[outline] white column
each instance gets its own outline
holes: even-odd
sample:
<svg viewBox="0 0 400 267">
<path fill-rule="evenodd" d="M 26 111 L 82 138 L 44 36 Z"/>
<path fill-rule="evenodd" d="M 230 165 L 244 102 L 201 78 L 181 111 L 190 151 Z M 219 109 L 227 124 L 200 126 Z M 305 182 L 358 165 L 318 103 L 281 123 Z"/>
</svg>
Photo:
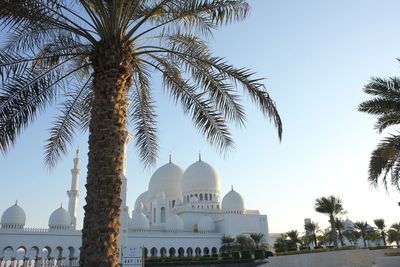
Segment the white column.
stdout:
<svg viewBox="0 0 400 267">
<path fill-rule="evenodd" d="M 123 174 L 122 172 L 121 180 L 122 184 L 121 185 L 121 204 L 120 225 L 121 225 L 120 232 L 120 246 L 121 252 L 122 254 L 125 250 L 127 246 L 128 233 L 129 229 L 129 208 L 127 205 L 127 181 L 126 172 L 127 166 L 128 144 L 131 139 L 132 139 L 132 135 L 128 132 L 127 131 L 124 147 Z"/>
<path fill-rule="evenodd" d="M 77 204 L 79 196 L 78 185 L 78 181 L 80 173 L 80 164 L 79 153 L 79 149 L 77 149 L 76 154 L 76 156 L 73 161 L 74 163 L 74 167 L 71 171 L 72 177 L 71 184 L 71 188 L 67 193 L 67 194 L 69 198 L 68 211 L 71 217 L 72 223 L 72 228 L 76 230 L 76 216 Z"/>
</svg>

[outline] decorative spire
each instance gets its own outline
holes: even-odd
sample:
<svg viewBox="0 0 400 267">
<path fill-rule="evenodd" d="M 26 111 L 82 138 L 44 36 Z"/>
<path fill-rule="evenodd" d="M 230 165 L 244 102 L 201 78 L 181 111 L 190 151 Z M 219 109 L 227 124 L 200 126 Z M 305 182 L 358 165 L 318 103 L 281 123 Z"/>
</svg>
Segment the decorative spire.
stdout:
<svg viewBox="0 0 400 267">
<path fill-rule="evenodd" d="M 79 158 L 80 154 L 80 152 L 79 145 L 76 151 L 76 158 Z"/>
<path fill-rule="evenodd" d="M 172 163 L 172 155 L 170 151 L 169 156 L 169 163 Z"/>
<path fill-rule="evenodd" d="M 16 199 L 15 204 L 15 206 L 18 206 L 18 201 Z"/>
<path fill-rule="evenodd" d="M 60 208 L 63 208 L 62 203 L 61 201 Z"/>
<path fill-rule="evenodd" d="M 199 161 L 202 161 L 201 155 L 201 151 L 199 149 Z"/>
<path fill-rule="evenodd" d="M 234 191 L 233 186 L 232 184 L 231 187 L 231 191 Z"/>
</svg>

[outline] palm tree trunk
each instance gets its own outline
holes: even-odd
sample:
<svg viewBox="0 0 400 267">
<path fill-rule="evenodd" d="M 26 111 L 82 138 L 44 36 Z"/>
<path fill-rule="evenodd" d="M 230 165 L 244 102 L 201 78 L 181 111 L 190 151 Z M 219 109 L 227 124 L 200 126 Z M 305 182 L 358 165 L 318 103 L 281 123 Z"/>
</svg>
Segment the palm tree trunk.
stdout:
<svg viewBox="0 0 400 267">
<path fill-rule="evenodd" d="M 365 249 L 367 246 L 366 241 L 364 236 L 362 236 L 363 241 Z"/>
<path fill-rule="evenodd" d="M 381 230 L 381 234 L 384 246 L 386 247 L 386 241 L 385 234 L 384 230 Z"/>
<path fill-rule="evenodd" d="M 337 236 L 335 226 L 335 219 L 333 215 L 330 215 L 330 220 L 332 235 L 332 237 L 334 244 L 335 247 L 338 247 Z"/>
<path fill-rule="evenodd" d="M 341 247 L 345 247 L 344 246 L 343 236 L 341 231 L 339 227 L 338 229 L 339 239 L 341 243 Z"/>
<path fill-rule="evenodd" d="M 80 266 L 89 267 L 113 267 L 119 264 L 119 232 L 121 179 L 124 156 L 123 150 L 127 132 L 126 130 L 127 110 L 128 106 L 127 93 L 131 84 L 132 72 L 130 53 L 129 49 L 125 49 L 105 44 L 101 49 L 94 51 L 91 59 L 94 67 L 94 94 L 91 112 L 88 161 L 88 170 L 86 187 L 87 191 L 84 221 L 82 233 L 82 250 L 80 256 Z"/>
</svg>

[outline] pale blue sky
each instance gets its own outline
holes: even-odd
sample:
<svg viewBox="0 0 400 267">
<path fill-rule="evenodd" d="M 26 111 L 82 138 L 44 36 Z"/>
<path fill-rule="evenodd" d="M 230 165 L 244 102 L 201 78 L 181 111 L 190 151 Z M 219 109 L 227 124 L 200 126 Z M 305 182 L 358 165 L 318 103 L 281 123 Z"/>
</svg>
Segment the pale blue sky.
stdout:
<svg viewBox="0 0 400 267">
<path fill-rule="evenodd" d="M 252 12 L 245 22 L 226 27 L 216 33 L 212 45 L 216 54 L 225 57 L 237 66 L 249 67 L 267 79 L 266 84 L 280 111 L 284 125 L 283 142 L 279 143 L 275 130 L 249 102 L 245 102 L 248 113 L 247 129 L 233 129 L 236 145 L 227 158 L 222 157 L 215 148 L 210 147 L 192 126 L 190 119 L 181 115 L 181 110 L 165 98 L 158 103 L 160 143 L 161 150 L 157 167 L 167 162 L 169 151 L 173 153 L 173 161 L 185 168 L 197 159 L 198 150 L 202 151 L 203 159 L 213 165 L 219 172 L 222 179 L 222 194 L 226 193 L 232 184 L 242 194 L 249 209 L 258 209 L 269 216 L 270 232 L 282 232 L 297 228 L 302 233 L 304 218 L 309 217 L 327 227 L 327 218 L 314 212 L 313 207 L 316 198 L 333 194 L 341 197 L 349 218 L 355 220 L 367 220 L 372 224 L 373 219 L 380 217 L 385 218 L 388 224 L 400 221 L 399 193 L 392 190 L 388 195 L 382 187 L 378 190 L 370 188 L 367 182 L 367 173 L 369 154 L 381 137 L 373 128 L 374 118 L 357 112 L 357 105 L 367 97 L 360 91 L 371 75 L 385 77 L 398 75 L 400 69 L 396 59 L 400 54 L 400 2 L 396 0 L 329 0 L 325 1 L 309 0 L 251 0 Z M 79 202 L 78 225 L 82 226 L 87 142 L 87 135 L 77 137 L 69 153 L 51 173 L 43 168 L 43 147 L 53 114 L 45 114 L 23 133 L 14 149 L 6 156 L 0 156 L 0 213 L 17 200 L 27 213 L 27 226 L 46 227 L 49 215 L 62 203 L 67 206 L 66 190 L 70 187 L 70 171 L 75 148 L 79 145 L 82 151 L 82 172 L 79 188 L 82 194 Z M 153 170 L 144 170 L 139 163 L 136 151 L 132 143 L 129 148 L 128 169 L 128 202 L 131 209 L 137 196 L 146 189 Z M 153 86 L 159 90 L 159 81 L 155 80 Z"/>
</svg>

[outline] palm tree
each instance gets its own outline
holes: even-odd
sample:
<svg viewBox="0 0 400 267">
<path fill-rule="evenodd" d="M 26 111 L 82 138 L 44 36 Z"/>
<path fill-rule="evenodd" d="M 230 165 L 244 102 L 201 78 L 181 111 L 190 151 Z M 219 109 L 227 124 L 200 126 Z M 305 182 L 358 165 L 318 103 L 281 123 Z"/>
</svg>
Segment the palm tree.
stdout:
<svg viewBox="0 0 400 267">
<path fill-rule="evenodd" d="M 338 236 L 342 247 L 346 246 L 345 245 L 343 239 L 344 222 L 345 221 L 339 218 L 335 218 L 335 228 L 338 232 Z"/>
<path fill-rule="evenodd" d="M 312 221 L 307 223 L 304 226 L 305 232 L 306 230 L 306 235 L 311 237 L 312 240 L 314 244 L 314 246 L 317 246 L 317 232 L 319 231 L 319 227 L 318 223 Z"/>
<path fill-rule="evenodd" d="M 400 223 L 396 223 L 392 224 L 388 232 L 388 241 L 391 243 L 396 242 L 397 247 L 399 247 L 400 243 Z"/>
<path fill-rule="evenodd" d="M 263 240 L 264 236 L 264 234 L 260 233 L 251 233 L 250 236 L 251 239 L 253 240 L 257 250 L 258 249 L 260 245 Z"/>
<path fill-rule="evenodd" d="M 228 235 L 224 235 L 224 237 L 223 235 L 221 239 L 222 247 L 223 248 L 228 252 L 231 252 L 232 244 L 235 242 L 235 238 L 232 237 Z"/>
<path fill-rule="evenodd" d="M 377 228 L 380 230 L 381 238 L 383 241 L 384 246 L 386 247 L 386 236 L 385 229 L 386 227 L 384 219 L 375 219 L 374 222 Z"/>
<path fill-rule="evenodd" d="M 329 216 L 329 222 L 331 226 L 332 236 L 332 240 L 336 248 L 338 246 L 337 239 L 337 234 L 335 228 L 335 218 L 336 216 L 344 211 L 342 204 L 342 200 L 338 197 L 332 196 L 333 195 L 326 197 L 322 197 L 318 199 L 316 199 L 314 208 L 317 212 L 325 214 Z"/>
<path fill-rule="evenodd" d="M 374 77 L 370 81 L 364 88 L 364 92 L 372 96 L 372 99 L 363 102 L 359 105 L 358 110 L 378 117 L 375 126 L 379 133 L 391 126 L 397 126 L 400 122 L 400 79 L 396 77 L 385 79 Z M 369 165 L 369 175 L 368 180 L 372 185 L 377 186 L 379 178 L 381 177 L 382 182 L 386 189 L 388 182 L 399 190 L 400 164 L 400 136 L 398 133 L 384 138 L 378 145 L 376 149 L 372 152 Z"/>
<path fill-rule="evenodd" d="M 352 246 L 356 246 L 356 243 L 359 238 L 360 238 L 360 234 L 357 231 L 351 230 L 344 232 L 345 237 L 354 245 Z"/>
<path fill-rule="evenodd" d="M 365 221 L 358 221 L 354 223 L 354 227 L 358 230 L 361 237 L 363 239 L 364 247 L 367 247 L 366 241 L 366 237 L 368 230 L 368 223 Z"/>
<path fill-rule="evenodd" d="M 86 187 L 87 191 L 80 261 L 80 266 L 116 266 L 118 262 L 118 250 L 121 178 L 123 165 L 123 152 L 128 123 L 132 123 L 135 142 L 144 166 L 154 164 L 158 150 L 155 103 L 153 98 L 154 90 L 150 81 L 154 73 L 160 73 L 164 90 L 176 104 L 181 104 L 185 114 L 190 116 L 194 124 L 209 142 L 225 152 L 232 147 L 233 141 L 227 124 L 233 122 L 242 127 L 245 121 L 245 112 L 235 86 L 240 85 L 246 94 L 258 105 L 265 116 L 273 121 L 281 139 L 282 129 L 281 121 L 275 105 L 260 80 L 249 69 L 233 67 L 222 58 L 213 55 L 204 39 L 222 25 L 245 19 L 249 12 L 249 5 L 246 0 L 89 0 L 66 1 L 62 0 L 0 0 L 0 25 L 8 35 L 1 40 L 8 40 L 0 49 L 0 72 L 2 89 L 0 95 L 0 150 L 6 153 L 15 142 L 22 131 L 38 116 L 55 105 L 59 105 L 58 113 L 45 147 L 45 159 L 49 167 L 53 167 L 66 151 L 77 130 L 89 130 L 88 170 Z"/>
<path fill-rule="evenodd" d="M 291 243 L 295 245 L 296 247 L 299 242 L 300 244 L 299 232 L 296 230 L 292 230 L 287 232 L 286 233 L 286 234 L 289 238 Z"/>
</svg>

